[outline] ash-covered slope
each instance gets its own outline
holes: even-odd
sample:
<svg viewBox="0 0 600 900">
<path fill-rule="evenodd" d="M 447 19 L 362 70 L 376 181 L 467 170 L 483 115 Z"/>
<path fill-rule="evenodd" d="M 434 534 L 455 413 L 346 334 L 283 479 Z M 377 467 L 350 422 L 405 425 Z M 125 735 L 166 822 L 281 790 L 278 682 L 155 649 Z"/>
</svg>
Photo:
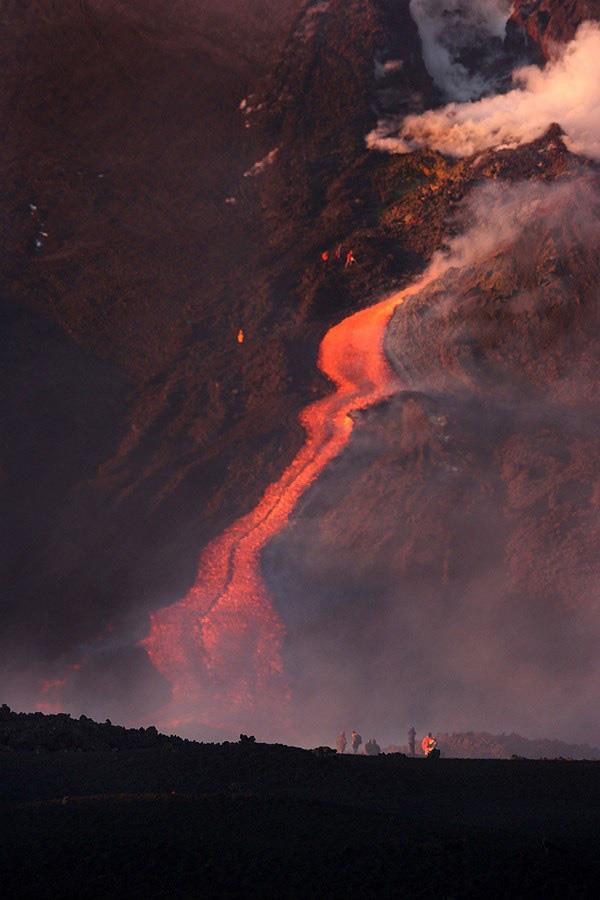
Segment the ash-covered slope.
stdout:
<svg viewBox="0 0 600 900">
<path fill-rule="evenodd" d="M 462 211 L 463 222 L 470 221 L 460 238 L 456 261 L 450 260 L 448 271 L 408 304 L 399 307 L 388 330 L 386 350 L 405 387 L 448 393 L 468 392 L 490 400 L 506 398 L 509 402 L 515 395 L 535 401 L 537 395 L 551 392 L 552 400 L 570 405 L 595 403 L 598 392 L 598 375 L 591 350 L 600 336 L 600 313 L 597 294 L 600 271 L 597 250 L 600 239 L 598 180 L 595 172 L 580 171 L 576 163 L 557 180 L 483 184 L 472 191 Z M 546 155 L 561 154 L 559 137 L 546 137 L 537 146 L 542 163 Z M 462 258 L 463 249 L 468 254 L 466 264 Z"/>
</svg>

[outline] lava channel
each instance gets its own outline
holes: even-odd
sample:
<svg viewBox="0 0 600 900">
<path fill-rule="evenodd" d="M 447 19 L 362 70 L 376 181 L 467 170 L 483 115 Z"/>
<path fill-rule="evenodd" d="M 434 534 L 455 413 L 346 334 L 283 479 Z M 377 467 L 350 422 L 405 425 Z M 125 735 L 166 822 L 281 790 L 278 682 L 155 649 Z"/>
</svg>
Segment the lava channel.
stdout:
<svg viewBox="0 0 600 900">
<path fill-rule="evenodd" d="M 285 527 L 299 499 L 347 444 L 354 426 L 350 413 L 373 406 L 399 389 L 382 349 L 385 330 L 395 308 L 409 296 L 421 290 L 430 279 L 425 277 L 408 288 L 375 305 L 349 316 L 327 332 L 319 349 L 318 367 L 334 383 L 336 391 L 304 408 L 299 417 L 306 433 L 306 442 L 278 480 L 269 485 L 256 507 L 209 544 L 201 554 L 196 581 L 184 599 L 151 614 L 149 635 L 141 642 L 154 666 L 170 682 L 173 700 L 163 722 L 173 727 L 203 723 L 224 729 L 245 723 L 284 723 L 290 694 L 282 664 L 283 624 L 276 613 L 261 575 L 260 553 L 272 537 Z"/>
</svg>

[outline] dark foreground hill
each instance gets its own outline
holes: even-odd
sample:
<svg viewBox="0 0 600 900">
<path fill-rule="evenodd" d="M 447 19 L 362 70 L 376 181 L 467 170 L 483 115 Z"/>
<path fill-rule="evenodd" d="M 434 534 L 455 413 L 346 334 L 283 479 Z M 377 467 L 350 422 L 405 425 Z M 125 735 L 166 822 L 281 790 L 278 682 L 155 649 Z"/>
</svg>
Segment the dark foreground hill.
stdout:
<svg viewBox="0 0 600 900">
<path fill-rule="evenodd" d="M 445 760 L 430 762 L 395 754 L 377 757 L 324 755 L 295 748 L 246 742 L 211 745 L 164 738 L 149 728 L 139 738 L 139 749 L 0 753 L 0 872 L 5 896 L 14 897 L 366 897 L 548 897 L 593 896 L 600 872 L 596 838 L 600 817 L 600 765 L 594 762 Z M 121 736 L 121 747 L 134 746 L 133 732 L 84 720 L 81 729 Z"/>
</svg>

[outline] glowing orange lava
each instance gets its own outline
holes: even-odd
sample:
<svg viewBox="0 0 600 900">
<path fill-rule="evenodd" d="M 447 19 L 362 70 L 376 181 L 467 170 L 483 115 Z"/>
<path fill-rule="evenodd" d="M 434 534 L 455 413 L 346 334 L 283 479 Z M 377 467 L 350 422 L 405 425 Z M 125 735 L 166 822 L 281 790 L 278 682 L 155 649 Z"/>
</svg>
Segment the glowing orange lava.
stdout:
<svg viewBox="0 0 600 900">
<path fill-rule="evenodd" d="M 257 506 L 206 547 L 200 558 L 196 582 L 184 599 L 151 615 L 151 630 L 142 643 L 155 667 L 167 678 L 172 687 L 172 704 L 167 720 L 171 726 L 200 721 L 222 727 L 245 722 L 282 719 L 289 694 L 282 667 L 282 642 L 285 630 L 275 611 L 260 573 L 260 553 L 270 539 L 286 525 L 299 499 L 347 443 L 354 427 L 350 413 L 371 406 L 394 392 L 394 378 L 383 352 L 384 331 L 396 306 L 425 286 L 425 279 L 370 308 L 355 313 L 330 329 L 321 343 L 318 366 L 335 385 L 335 392 L 303 409 L 300 420 L 307 434 L 303 447 L 279 479 L 268 487 Z"/>
</svg>

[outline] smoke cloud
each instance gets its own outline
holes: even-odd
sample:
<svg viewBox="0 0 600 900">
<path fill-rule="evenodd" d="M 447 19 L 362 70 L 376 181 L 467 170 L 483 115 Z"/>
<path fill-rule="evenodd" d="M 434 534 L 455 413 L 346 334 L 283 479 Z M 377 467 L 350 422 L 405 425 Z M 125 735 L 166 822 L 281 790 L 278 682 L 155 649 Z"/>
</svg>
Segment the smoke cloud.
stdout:
<svg viewBox="0 0 600 900">
<path fill-rule="evenodd" d="M 470 72 L 461 59 L 464 52 L 492 38 L 503 39 L 512 8 L 512 0 L 479 0 L 473 3 L 462 0 L 411 0 L 410 7 L 411 13 L 419 29 L 425 64 L 435 83 L 449 99 L 464 101 L 479 97 L 492 87 L 488 78 L 481 72 Z"/>
<path fill-rule="evenodd" d="M 398 134 L 390 134 L 390 126 L 382 123 L 366 138 L 369 147 L 394 153 L 407 153 L 419 148 L 428 147 L 453 157 L 467 157 L 490 149 L 513 148 L 540 138 L 551 124 L 558 123 L 565 133 L 565 143 L 572 152 L 600 161 L 600 26 L 590 22 L 581 25 L 573 41 L 564 48 L 563 54 L 542 69 L 534 65 L 516 70 L 512 77 L 516 87 L 508 93 L 467 103 L 452 103 L 441 109 L 406 117 Z"/>
</svg>

